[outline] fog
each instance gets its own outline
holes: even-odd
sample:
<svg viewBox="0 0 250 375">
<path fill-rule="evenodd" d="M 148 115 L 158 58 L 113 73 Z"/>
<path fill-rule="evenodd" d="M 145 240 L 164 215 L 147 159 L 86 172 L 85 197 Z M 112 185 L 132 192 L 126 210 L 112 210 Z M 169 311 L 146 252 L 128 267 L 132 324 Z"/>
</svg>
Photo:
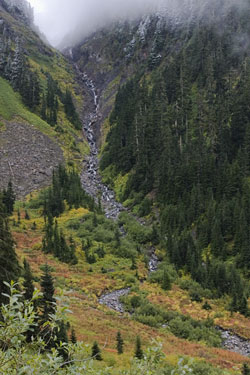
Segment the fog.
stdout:
<svg viewBox="0 0 250 375">
<path fill-rule="evenodd" d="M 188 6 L 189 12 L 197 12 L 201 13 L 208 3 L 213 3 L 218 5 L 218 0 L 28 0 L 34 9 L 35 23 L 46 36 L 49 41 L 52 45 L 57 46 L 61 43 L 65 36 L 69 34 L 80 34 L 84 36 L 98 28 L 112 21 L 127 18 L 133 18 L 145 13 L 149 13 L 158 9 L 162 13 L 163 11 L 176 16 L 176 13 L 183 14 L 184 8 Z M 234 4 L 241 7 L 247 0 L 226 0 L 227 6 Z"/>
<path fill-rule="evenodd" d="M 102 26 L 106 23 L 119 18 L 130 17 L 136 16 L 146 11 L 151 8 L 154 1 L 150 0 L 66 0 L 28 0 L 34 9 L 35 23 L 46 36 L 50 43 L 55 46 L 59 44 L 65 35 L 75 31 L 81 27 L 83 35 L 95 30 L 98 26 Z"/>
</svg>

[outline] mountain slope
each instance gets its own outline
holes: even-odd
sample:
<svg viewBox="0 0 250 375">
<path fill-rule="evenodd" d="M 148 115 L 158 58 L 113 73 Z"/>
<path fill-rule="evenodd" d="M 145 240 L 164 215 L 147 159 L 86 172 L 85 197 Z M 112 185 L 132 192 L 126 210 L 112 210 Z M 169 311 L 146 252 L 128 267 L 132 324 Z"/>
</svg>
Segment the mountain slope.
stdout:
<svg viewBox="0 0 250 375">
<path fill-rule="evenodd" d="M 60 53 L 52 49 L 42 41 L 37 33 L 33 31 L 32 16 L 31 10 L 25 1 L 15 2 L 2 1 L 0 5 L 0 48 L 1 52 L 0 71 L 1 76 L 0 89 L 1 100 L 0 104 L 1 128 L 1 153 L 6 156 L 1 158 L 0 166 L 2 174 L 0 187 L 6 187 L 9 179 L 12 179 L 16 192 L 22 196 L 47 184 L 50 180 L 53 168 L 63 161 L 73 163 L 79 168 L 79 163 L 87 149 L 80 132 L 81 127 L 79 118 L 74 111 L 74 118 L 66 110 L 70 104 L 75 112 L 75 107 L 72 103 L 67 105 L 65 100 L 71 100 L 72 94 L 76 106 L 81 108 L 83 103 L 83 92 L 75 79 L 73 70 L 71 66 Z M 14 130 L 18 144 L 10 137 Z"/>
<path fill-rule="evenodd" d="M 51 187 L 31 195 L 21 202 L 16 202 L 11 224 L 20 263 L 26 258 L 30 262 L 36 283 L 40 282 L 45 263 L 50 265 L 58 295 L 63 289 L 73 312 L 69 319 L 79 338 L 88 343 L 98 340 L 103 346 L 104 364 L 115 367 L 109 373 L 117 373 L 124 368 L 130 368 L 136 334 L 141 335 L 144 345 L 149 345 L 151 339 L 160 337 L 166 355 L 159 373 L 169 374 L 176 369 L 180 354 L 195 357 L 192 365 L 194 374 L 222 374 L 222 367 L 238 374 L 242 363 L 248 361 L 247 357 L 222 349 L 220 334 L 215 325 L 250 339 L 250 328 L 248 316 L 249 275 L 245 262 L 248 258 L 249 191 L 248 164 L 248 115 L 249 61 L 242 43 L 241 51 L 236 50 L 234 41 L 242 35 L 248 35 L 247 10 L 229 13 L 226 2 L 219 2 L 215 8 L 206 5 L 204 12 L 210 14 L 205 20 L 203 16 L 186 17 L 190 10 L 185 8 L 184 16 L 170 18 L 157 14 L 129 22 L 121 22 L 94 34 L 79 45 L 65 51 L 75 64 L 76 77 L 70 64 L 57 52 L 45 45 L 29 27 L 29 22 L 15 7 L 23 2 L 13 1 L 14 7 L 2 7 L 2 47 L 6 58 L 3 62 L 0 81 L 0 153 L 0 172 L 6 181 L 13 176 L 21 196 L 51 182 Z M 52 174 L 52 167 L 65 158 L 68 166 L 79 165 L 87 146 L 82 149 L 79 122 L 72 103 L 78 106 L 88 138 L 89 127 L 96 126 L 96 133 L 102 146 L 101 165 L 104 180 L 114 187 L 118 197 L 133 214 L 123 211 L 117 222 L 107 219 L 103 212 L 101 191 L 95 190 L 97 204 L 82 190 L 79 177 L 72 168 L 61 167 Z M 122 302 L 125 313 L 113 311 L 100 303 L 100 296 L 126 289 Z M 122 332 L 125 342 L 125 353 L 121 356 L 115 352 L 117 330 Z M 149 275 L 148 261 L 152 253 L 157 257 L 158 269 Z M 96 153 L 93 137 L 89 137 L 91 153 Z M 105 372 L 103 364 L 96 364 L 96 371 Z M 215 369 L 204 363 L 200 363 L 201 359 L 221 368 Z M 40 103 L 37 102 L 37 80 L 40 87 Z M 141 373 L 142 362 L 138 362 L 136 371 Z M 223 10 L 215 20 L 217 6 Z M 82 110 L 82 92 L 86 96 Z M 16 78 L 20 72 L 21 86 Z M 61 369 L 67 373 L 71 366 Z M 13 69 L 22 66 L 26 69 Z"/>
<path fill-rule="evenodd" d="M 242 8 L 222 0 L 218 2 L 205 2 L 199 12 L 191 13 L 191 7 L 185 8 L 180 15 L 172 17 L 156 15 L 146 17 L 142 20 L 116 24 L 98 32 L 73 49 L 73 56 L 81 68 L 96 80 L 100 93 L 100 109 L 103 114 L 103 123 L 113 106 L 112 114 L 105 123 L 107 137 L 100 164 L 104 178 L 117 191 L 119 199 L 136 213 L 143 216 L 151 214 L 152 221 L 156 219 L 153 215 L 159 211 L 159 232 L 164 254 L 179 270 L 189 274 L 205 288 L 210 288 L 216 296 L 229 294 L 231 298 L 230 309 L 247 315 L 248 282 L 244 281 L 243 275 L 248 279 L 249 270 L 248 229 L 250 222 L 248 209 L 249 193 L 249 61 L 248 53 L 249 25 L 247 21 L 250 9 L 247 1 Z M 245 270 L 242 274 L 237 269 Z"/>
</svg>

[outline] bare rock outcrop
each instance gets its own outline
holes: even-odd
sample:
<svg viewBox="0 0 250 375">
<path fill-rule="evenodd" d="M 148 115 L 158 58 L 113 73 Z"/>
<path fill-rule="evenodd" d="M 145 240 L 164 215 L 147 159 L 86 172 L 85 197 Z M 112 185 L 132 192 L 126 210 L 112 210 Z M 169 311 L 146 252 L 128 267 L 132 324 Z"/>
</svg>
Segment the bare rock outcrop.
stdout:
<svg viewBox="0 0 250 375">
<path fill-rule="evenodd" d="M 56 166 L 64 161 L 62 149 L 54 141 L 30 125 L 17 122 L 6 122 L 6 129 L 0 131 L 0 189 L 5 188 L 11 179 L 18 199 L 37 189 L 40 189 L 50 183 L 53 170 Z"/>
</svg>

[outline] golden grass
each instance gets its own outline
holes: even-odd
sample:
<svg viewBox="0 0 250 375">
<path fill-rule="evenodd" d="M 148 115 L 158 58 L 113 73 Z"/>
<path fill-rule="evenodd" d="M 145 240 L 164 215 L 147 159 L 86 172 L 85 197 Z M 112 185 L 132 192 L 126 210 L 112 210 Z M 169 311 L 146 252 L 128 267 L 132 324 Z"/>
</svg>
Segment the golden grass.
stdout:
<svg viewBox="0 0 250 375">
<path fill-rule="evenodd" d="M 69 308 L 73 312 L 69 316 L 69 320 L 76 331 L 78 339 L 90 344 L 96 339 L 101 346 L 105 346 L 103 354 L 106 365 L 115 365 L 121 368 L 129 366 L 130 357 L 133 356 L 136 335 L 140 335 L 144 347 L 150 345 L 152 339 L 158 339 L 162 341 L 167 363 L 176 364 L 179 356 L 185 355 L 204 360 L 216 366 L 233 370 L 240 368 L 243 362 L 250 362 L 246 357 L 221 349 L 208 347 L 201 343 L 190 342 L 177 338 L 163 328 L 158 329 L 147 326 L 135 321 L 127 314 L 119 314 L 98 303 L 98 297 L 109 290 L 114 290 L 124 287 L 126 283 L 123 275 L 134 275 L 134 271 L 130 270 L 130 261 L 117 259 L 118 263 L 115 272 L 101 273 L 101 264 L 90 265 L 86 263 L 83 253 L 79 245 L 77 250 L 79 261 L 78 265 L 72 266 L 61 262 L 51 255 L 44 254 L 41 250 L 44 223 L 41 210 L 29 209 L 30 220 L 24 220 L 25 210 L 23 204 L 17 203 L 21 216 L 21 223 L 19 227 L 13 227 L 13 234 L 16 244 L 16 251 L 21 263 L 24 257 L 29 261 L 34 274 L 39 278 L 42 273 L 40 266 L 47 263 L 51 266 L 57 293 L 62 290 L 69 300 L 70 304 Z M 146 282 L 140 284 L 140 289 L 146 291 L 151 302 L 164 308 L 177 311 L 191 316 L 196 319 L 205 319 L 209 316 L 215 319 L 215 323 L 225 328 L 229 328 L 250 338 L 250 321 L 238 314 L 230 317 L 222 301 L 209 300 L 213 310 L 209 313 L 202 309 L 202 304 L 190 301 L 188 292 L 181 290 L 178 286 L 174 285 L 171 291 L 164 291 L 157 285 Z M 68 208 L 58 220 L 59 227 L 64 227 L 67 235 L 75 233 L 67 229 L 67 222 L 72 219 L 81 219 L 84 215 L 88 214 L 88 210 L 82 208 L 70 210 Z M 116 334 L 120 329 L 125 345 L 125 353 L 119 357 L 116 352 Z M 143 258 L 139 257 L 137 261 L 139 278 L 146 279 L 147 271 Z M 106 254 L 103 264 L 112 264 L 114 256 L 110 254 Z M 31 227 L 35 220 L 38 229 L 32 231 Z M 17 212 L 13 216 L 17 221 Z M 81 242 L 76 238 L 77 243 Z"/>
</svg>

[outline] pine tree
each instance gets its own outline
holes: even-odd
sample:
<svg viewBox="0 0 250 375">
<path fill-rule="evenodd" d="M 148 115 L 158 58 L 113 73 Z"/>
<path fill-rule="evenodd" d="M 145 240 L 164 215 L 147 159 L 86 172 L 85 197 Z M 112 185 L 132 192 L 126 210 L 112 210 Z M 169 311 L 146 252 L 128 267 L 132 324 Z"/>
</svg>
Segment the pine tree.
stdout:
<svg viewBox="0 0 250 375">
<path fill-rule="evenodd" d="M 25 220 L 30 220 L 30 218 L 29 214 L 27 210 L 25 210 Z"/>
<path fill-rule="evenodd" d="M 143 352 L 141 346 L 141 341 L 140 336 L 137 336 L 136 340 L 135 355 L 136 358 L 141 359 L 143 358 Z"/>
<path fill-rule="evenodd" d="M 18 215 L 18 220 L 17 224 L 20 225 L 21 221 L 21 218 L 20 211 L 18 208 L 17 217 Z"/>
<path fill-rule="evenodd" d="M 8 302 L 7 301 L 6 297 L 1 294 L 10 292 L 4 283 L 5 282 L 10 283 L 12 280 L 15 281 L 17 280 L 20 274 L 20 269 L 17 258 L 14 248 L 14 242 L 9 228 L 7 216 L 5 213 L 5 209 L 0 198 L 0 304 Z"/>
<path fill-rule="evenodd" d="M 77 339 L 74 328 L 72 328 L 71 333 L 71 341 L 74 345 L 75 344 L 77 343 Z"/>
<path fill-rule="evenodd" d="M 24 267 L 24 272 L 23 276 L 24 280 L 23 284 L 24 290 L 24 298 L 27 300 L 31 300 L 34 292 L 33 276 L 31 271 L 30 266 L 26 259 L 25 258 L 23 263 Z"/>
<path fill-rule="evenodd" d="M 6 206 L 6 210 L 9 215 L 12 215 L 15 201 L 15 194 L 13 188 L 13 186 L 11 180 L 10 180 L 8 184 L 8 185 L 7 189 L 3 191 L 3 198 L 2 200 L 4 205 Z"/>
<path fill-rule="evenodd" d="M 123 348 L 124 344 L 120 331 L 119 332 L 118 330 L 116 340 L 117 342 L 116 346 L 118 354 L 122 354 L 123 352 Z"/>
<path fill-rule="evenodd" d="M 64 361 L 68 361 L 69 360 L 69 356 L 68 351 L 66 347 L 61 347 L 61 343 L 68 343 L 68 337 L 66 327 L 64 321 L 59 321 L 58 324 L 58 326 L 55 333 L 56 334 L 55 345 L 60 355 L 63 357 Z"/>
<path fill-rule="evenodd" d="M 171 288 L 171 281 L 169 277 L 168 273 L 166 269 L 164 269 L 162 282 L 161 283 L 162 289 L 166 290 L 170 290 Z"/>
<path fill-rule="evenodd" d="M 132 257 L 132 261 L 130 269 L 133 270 L 137 270 L 137 266 L 136 262 L 135 257 Z"/>
<path fill-rule="evenodd" d="M 248 365 L 249 364 L 244 363 L 242 366 L 242 370 L 241 371 L 242 375 L 250 375 L 250 369 Z"/>
<path fill-rule="evenodd" d="M 54 290 L 55 292 L 54 286 L 53 279 L 48 266 L 47 263 L 44 268 L 44 272 L 41 278 L 41 282 L 42 296 L 40 303 L 41 313 L 40 320 L 42 324 L 46 322 L 51 320 L 50 315 L 54 314 L 56 310 L 56 305 L 55 303 L 56 301 L 54 297 Z"/>
<path fill-rule="evenodd" d="M 53 253 L 54 249 L 53 236 L 53 218 L 51 214 L 49 214 L 46 220 L 45 230 L 45 234 L 42 241 L 42 249 L 44 253 Z"/>
<path fill-rule="evenodd" d="M 58 223 L 56 219 L 55 222 L 53 233 L 53 252 L 54 256 L 60 258 L 61 251 L 60 242 L 60 237 L 58 227 Z"/>
<path fill-rule="evenodd" d="M 92 347 L 92 358 L 99 361 L 102 361 L 101 351 L 99 347 L 97 342 L 95 341 Z"/>
<path fill-rule="evenodd" d="M 121 234 L 118 228 L 116 228 L 114 236 L 115 241 L 115 245 L 118 249 L 120 247 L 121 243 L 121 238 L 120 240 Z"/>
<path fill-rule="evenodd" d="M 47 121 L 47 106 L 45 96 L 43 93 L 42 100 L 41 114 L 41 118 L 45 121 Z"/>
</svg>

